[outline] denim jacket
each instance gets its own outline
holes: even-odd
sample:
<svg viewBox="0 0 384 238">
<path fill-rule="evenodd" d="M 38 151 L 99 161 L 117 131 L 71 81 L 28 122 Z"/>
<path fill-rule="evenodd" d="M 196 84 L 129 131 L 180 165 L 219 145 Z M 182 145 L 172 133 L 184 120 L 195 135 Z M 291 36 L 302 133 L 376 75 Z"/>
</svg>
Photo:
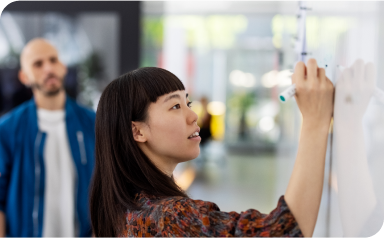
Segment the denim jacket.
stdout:
<svg viewBox="0 0 384 238">
<path fill-rule="evenodd" d="M 0 210 L 6 214 L 6 236 L 32 236 L 37 237 L 42 236 L 43 226 L 45 179 L 44 152 L 46 133 L 39 131 L 35 100 L 31 99 L 0 118 Z M 66 115 L 65 119 L 68 138 L 76 173 L 75 207 L 76 223 L 76 236 L 91 236 L 91 231 L 89 208 L 89 188 L 94 166 L 95 130 L 95 113 L 91 110 L 81 106 L 67 96 L 65 107 Z"/>
</svg>

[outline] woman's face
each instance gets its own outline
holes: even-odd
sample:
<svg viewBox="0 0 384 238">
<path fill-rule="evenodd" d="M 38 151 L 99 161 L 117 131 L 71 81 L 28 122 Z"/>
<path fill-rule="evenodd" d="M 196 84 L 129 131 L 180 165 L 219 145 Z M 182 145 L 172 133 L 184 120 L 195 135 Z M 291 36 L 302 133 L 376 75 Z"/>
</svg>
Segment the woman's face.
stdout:
<svg viewBox="0 0 384 238">
<path fill-rule="evenodd" d="M 148 118 L 143 129 L 146 140 L 145 145 L 149 158 L 157 157 L 157 159 L 167 160 L 166 163 L 178 163 L 194 159 L 198 156 L 200 151 L 199 144 L 201 140 L 200 136 L 194 134 L 200 132 L 200 128 L 196 124 L 198 118 L 197 114 L 191 110 L 188 95 L 185 91 L 176 91 L 159 97 L 156 103 L 151 103 L 148 109 Z"/>
</svg>

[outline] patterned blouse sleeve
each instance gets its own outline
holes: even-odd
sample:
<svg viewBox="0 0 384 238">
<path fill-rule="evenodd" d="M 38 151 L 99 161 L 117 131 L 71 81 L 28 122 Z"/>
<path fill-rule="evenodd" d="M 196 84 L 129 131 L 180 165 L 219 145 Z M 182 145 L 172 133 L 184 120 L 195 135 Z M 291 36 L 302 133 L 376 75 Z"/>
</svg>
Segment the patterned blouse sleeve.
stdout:
<svg viewBox="0 0 384 238">
<path fill-rule="evenodd" d="M 257 237 L 270 236 L 292 236 L 303 237 L 302 233 L 293 215 L 290 211 L 284 199 L 284 196 L 281 196 L 275 209 L 269 214 L 263 214 L 253 208 L 240 213 L 232 212 L 222 212 L 215 203 L 207 202 L 199 200 L 194 200 L 187 198 L 183 198 L 175 201 L 171 206 L 167 206 L 164 212 L 163 228 L 161 232 L 162 236 L 212 236 L 216 237 L 223 236 Z"/>
</svg>

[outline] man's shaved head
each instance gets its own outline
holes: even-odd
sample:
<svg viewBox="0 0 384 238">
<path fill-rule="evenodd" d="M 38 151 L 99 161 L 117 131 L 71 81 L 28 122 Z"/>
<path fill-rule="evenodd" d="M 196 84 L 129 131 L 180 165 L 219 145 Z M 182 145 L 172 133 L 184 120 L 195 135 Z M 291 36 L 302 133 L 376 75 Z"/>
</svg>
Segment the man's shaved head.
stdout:
<svg viewBox="0 0 384 238">
<path fill-rule="evenodd" d="M 49 49 L 52 51 L 56 52 L 56 56 L 58 54 L 56 48 L 50 43 L 46 40 L 42 38 L 35 38 L 28 42 L 23 49 L 21 53 L 20 58 L 21 68 L 23 69 L 26 64 L 28 60 L 37 56 L 38 56 L 39 52 L 48 50 Z"/>
<path fill-rule="evenodd" d="M 27 43 L 20 56 L 21 69 L 19 75 L 21 82 L 26 85 L 32 87 L 34 93 L 38 91 L 47 96 L 54 96 L 63 89 L 63 80 L 66 73 L 66 67 L 59 61 L 58 52 L 55 47 L 46 40 L 42 38 L 35 38 Z"/>
</svg>

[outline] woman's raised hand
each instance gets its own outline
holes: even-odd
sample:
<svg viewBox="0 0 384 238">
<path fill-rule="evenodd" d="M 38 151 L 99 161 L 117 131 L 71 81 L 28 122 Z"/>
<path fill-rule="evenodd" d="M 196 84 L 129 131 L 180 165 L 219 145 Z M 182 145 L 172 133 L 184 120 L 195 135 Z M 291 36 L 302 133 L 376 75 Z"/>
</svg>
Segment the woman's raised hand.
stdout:
<svg viewBox="0 0 384 238">
<path fill-rule="evenodd" d="M 322 195 L 325 163 L 325 158 L 327 146 L 328 131 L 333 111 L 334 93 L 334 87 L 331 81 L 325 75 L 325 69 L 318 68 L 316 60 L 309 59 L 306 67 L 303 62 L 297 63 L 292 79 L 293 82 L 296 86 L 296 93 L 295 97 L 303 117 L 303 121 L 296 161 L 285 196 L 287 204 L 297 221 L 301 229 L 304 236 L 312 236 L 316 223 Z"/>
<path fill-rule="evenodd" d="M 326 77 L 324 68 L 319 68 L 315 59 L 308 59 L 307 66 L 302 62 L 297 63 L 292 77 L 292 81 L 296 86 L 296 93 L 295 97 L 298 105 L 303 117 L 304 122 L 316 125 L 322 125 L 326 124 L 329 126 L 333 112 L 334 98 L 334 87 L 332 82 Z"/>
</svg>

